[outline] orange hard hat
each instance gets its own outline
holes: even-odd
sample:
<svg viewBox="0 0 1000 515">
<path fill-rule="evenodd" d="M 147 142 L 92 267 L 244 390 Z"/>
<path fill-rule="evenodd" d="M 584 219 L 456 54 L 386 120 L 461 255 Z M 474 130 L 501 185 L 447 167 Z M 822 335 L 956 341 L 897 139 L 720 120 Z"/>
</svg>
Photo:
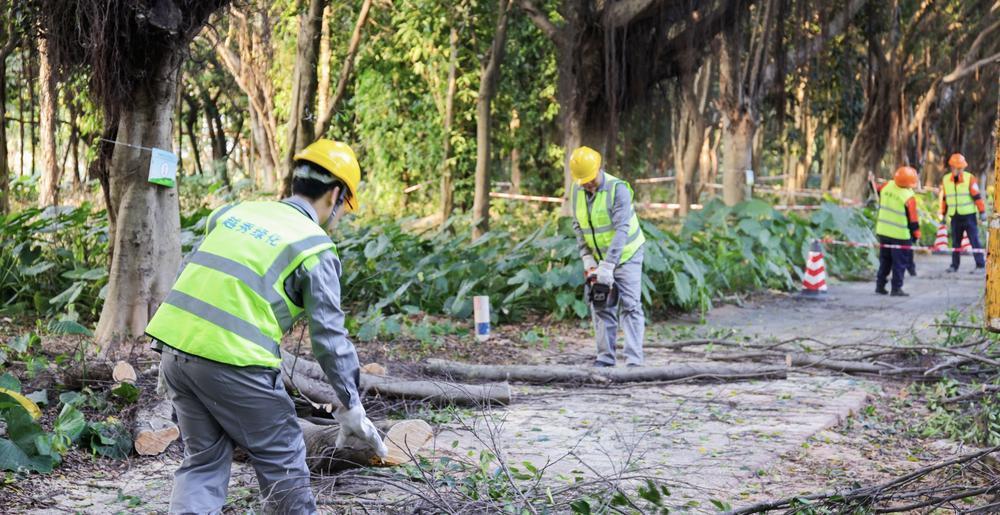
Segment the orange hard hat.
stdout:
<svg viewBox="0 0 1000 515">
<path fill-rule="evenodd" d="M 953 153 L 950 157 L 948 161 L 949 166 L 962 169 L 967 168 L 968 164 L 965 158 L 962 154 L 958 153 Z"/>
<path fill-rule="evenodd" d="M 903 188 L 913 188 L 917 186 L 918 182 L 918 178 L 917 171 L 913 168 L 909 166 L 900 166 L 895 172 L 894 181 L 897 186 Z"/>
</svg>

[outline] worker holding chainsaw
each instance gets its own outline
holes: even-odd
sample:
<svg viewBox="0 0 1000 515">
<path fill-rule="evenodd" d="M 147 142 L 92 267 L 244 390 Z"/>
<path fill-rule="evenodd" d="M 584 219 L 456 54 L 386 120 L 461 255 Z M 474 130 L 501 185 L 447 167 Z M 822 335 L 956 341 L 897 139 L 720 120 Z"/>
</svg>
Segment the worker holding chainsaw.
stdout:
<svg viewBox="0 0 1000 515">
<path fill-rule="evenodd" d="M 601 153 L 583 145 L 573 151 L 569 160 L 569 168 L 575 183 L 571 195 L 575 231 L 585 274 L 585 291 L 591 308 L 597 351 L 594 367 L 610 367 L 616 364 L 616 341 L 619 324 L 623 329 L 625 345 L 624 350 L 626 365 L 630 367 L 643 365 L 643 344 L 645 320 L 641 300 L 641 290 L 644 235 L 634 208 L 634 192 L 628 183 L 603 171 Z"/>
<path fill-rule="evenodd" d="M 341 264 L 334 244 L 324 229 L 347 211 L 356 210 L 360 168 L 351 148 L 343 143 L 320 139 L 294 156 L 292 197 L 281 201 L 246 201 L 221 206 L 208 217 L 205 239 L 189 257 L 173 287 L 145 329 L 161 352 L 161 373 L 177 417 L 185 449 L 185 459 L 175 474 L 169 513 L 220 513 L 225 503 L 234 446 L 247 449 L 256 472 L 266 512 L 306 514 L 317 512 L 310 486 L 303 435 L 281 377 L 280 340 L 300 315 L 308 315 L 312 351 L 338 396 L 341 405 L 334 414 L 340 425 L 339 447 L 348 435 L 355 435 L 370 446 L 380 458 L 388 452 L 373 423 L 367 417 L 358 392 L 360 372 L 355 346 L 348 339 L 341 302 Z"/>
</svg>

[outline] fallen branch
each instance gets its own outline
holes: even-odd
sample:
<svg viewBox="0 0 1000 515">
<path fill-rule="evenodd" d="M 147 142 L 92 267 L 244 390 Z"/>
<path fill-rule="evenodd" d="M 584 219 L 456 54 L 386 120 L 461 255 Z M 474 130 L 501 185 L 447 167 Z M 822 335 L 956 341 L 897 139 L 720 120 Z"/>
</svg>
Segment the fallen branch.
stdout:
<svg viewBox="0 0 1000 515">
<path fill-rule="evenodd" d="M 691 380 L 699 379 L 725 381 L 753 378 L 782 379 L 786 377 L 786 369 L 782 367 L 765 367 L 745 365 L 729 366 L 713 364 L 680 364 L 657 367 L 610 368 L 588 368 L 560 365 L 485 365 L 469 364 L 429 358 L 424 366 L 424 371 L 430 374 L 466 380 L 501 381 L 510 381 L 530 383 L 556 383 L 595 384 Z"/>
<path fill-rule="evenodd" d="M 409 462 L 424 447 L 433 439 L 432 428 L 423 420 L 407 420 L 380 424 L 383 430 L 387 430 L 383 440 L 389 451 L 388 456 L 384 459 L 379 459 L 364 441 L 351 435 L 347 437 L 344 445 L 338 448 L 335 444 L 340 431 L 339 425 L 315 424 L 299 417 L 298 422 L 303 431 L 306 448 L 307 462 L 312 472 L 333 472 L 346 469 L 367 466 L 393 466 Z"/>
<path fill-rule="evenodd" d="M 429 380 L 402 380 L 367 374 L 361 374 L 361 389 L 369 394 L 386 398 L 420 400 L 438 405 L 460 405 L 507 404 L 511 403 L 512 391 L 508 384 L 469 385 Z M 286 388 L 299 390 L 306 398 L 315 404 L 328 404 L 334 408 L 340 406 L 340 402 L 318 363 L 286 353 L 281 366 L 283 378 Z"/>
<path fill-rule="evenodd" d="M 728 511 L 725 515 L 746 515 L 793 507 L 805 501 L 819 501 L 808 504 L 812 508 L 824 506 L 840 508 L 840 512 L 851 512 L 849 508 L 860 507 L 872 507 L 880 501 L 891 501 L 895 493 L 904 493 L 912 498 L 915 491 L 909 484 L 935 471 L 955 465 L 976 462 L 987 456 L 1000 450 L 1000 445 L 981 451 L 964 455 L 957 458 L 922 468 L 888 482 L 846 491 L 834 491 L 820 494 L 802 495 L 756 504 L 735 510 Z M 905 506 L 885 507 L 874 508 L 873 512 L 888 512 L 905 511 L 923 507 L 939 505 L 949 501 L 1000 490 L 1000 484 L 995 483 L 984 487 L 967 488 L 958 493 L 940 497 L 934 497 L 932 491 L 927 492 L 925 500 Z"/>
</svg>

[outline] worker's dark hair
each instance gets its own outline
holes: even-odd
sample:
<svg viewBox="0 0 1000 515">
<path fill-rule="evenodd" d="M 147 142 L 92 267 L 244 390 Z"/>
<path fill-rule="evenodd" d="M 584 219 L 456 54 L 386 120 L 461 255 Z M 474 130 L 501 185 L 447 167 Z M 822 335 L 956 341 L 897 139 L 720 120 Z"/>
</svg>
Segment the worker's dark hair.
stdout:
<svg viewBox="0 0 1000 515">
<path fill-rule="evenodd" d="M 348 196 L 349 192 L 343 182 L 336 178 L 332 183 L 325 183 L 311 178 L 293 177 L 292 188 L 292 193 L 303 196 L 311 200 L 315 200 L 330 191 L 339 186 L 343 195 Z M 310 168 L 313 172 L 324 175 L 330 175 L 329 172 L 312 162 L 303 160 L 295 161 L 294 168 L 298 168 L 304 166 Z"/>
</svg>

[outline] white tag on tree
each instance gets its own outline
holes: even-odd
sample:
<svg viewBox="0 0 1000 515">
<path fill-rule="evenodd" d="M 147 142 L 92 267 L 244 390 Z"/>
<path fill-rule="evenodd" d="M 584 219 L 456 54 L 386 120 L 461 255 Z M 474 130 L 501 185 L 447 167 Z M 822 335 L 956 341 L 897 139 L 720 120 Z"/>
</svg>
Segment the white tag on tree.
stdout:
<svg viewBox="0 0 1000 515">
<path fill-rule="evenodd" d="M 148 182 L 168 187 L 174 187 L 176 178 L 178 163 L 178 156 L 171 152 L 157 148 L 151 148 L 151 155 Z"/>
<path fill-rule="evenodd" d="M 747 169 L 749 170 L 745 170 L 746 184 L 748 186 L 753 186 L 755 182 L 755 177 L 754 172 L 755 171 Z"/>
</svg>

